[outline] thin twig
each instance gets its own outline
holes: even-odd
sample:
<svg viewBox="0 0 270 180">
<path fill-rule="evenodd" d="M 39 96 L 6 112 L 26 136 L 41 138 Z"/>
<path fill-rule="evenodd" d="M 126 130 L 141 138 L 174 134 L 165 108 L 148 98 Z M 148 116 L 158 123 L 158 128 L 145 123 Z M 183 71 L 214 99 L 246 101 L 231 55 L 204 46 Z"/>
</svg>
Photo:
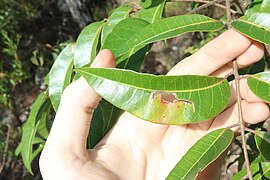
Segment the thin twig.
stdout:
<svg viewBox="0 0 270 180">
<path fill-rule="evenodd" d="M 226 4 L 226 9 L 227 19 L 227 23 L 226 23 L 228 28 L 230 28 L 231 24 L 231 19 L 230 6 L 230 1 L 229 0 L 225 0 Z"/>
<path fill-rule="evenodd" d="M 265 51 L 265 57 L 268 67 L 270 67 L 270 46 L 268 46 L 264 45 L 264 50 L 265 48 L 264 53 Z"/>
<path fill-rule="evenodd" d="M 196 8 L 196 12 L 202 9 L 212 5 L 220 8 L 226 10 L 226 6 L 223 5 L 218 3 L 218 1 L 214 1 L 200 0 L 172 0 L 172 2 L 196 2 L 206 4 L 208 5 L 205 7 L 201 8 L 202 6 L 198 7 L 197 9 Z M 233 15 L 237 14 L 237 11 L 236 11 L 232 9 L 230 9 L 230 11 Z M 189 12 L 190 13 L 193 11 Z M 199 8 L 198 10 L 199 7 L 200 9 Z"/>
<path fill-rule="evenodd" d="M 256 131 L 247 127 L 245 127 L 245 131 L 252 132 L 250 133 L 256 134 Z"/>
<path fill-rule="evenodd" d="M 242 108 L 241 104 L 242 100 L 240 93 L 240 84 L 239 86 L 240 77 L 238 71 L 238 66 L 236 61 L 234 58 L 233 63 L 233 68 L 235 80 L 235 83 L 237 98 L 238 116 L 240 129 L 241 133 L 242 140 L 242 144 L 244 155 L 246 165 L 247 169 L 247 174 L 249 178 L 249 180 L 253 180 L 252 174 L 251 172 L 249 160 L 247 148 L 247 143 L 245 135 L 245 127 L 243 117 Z M 231 26 L 231 21 L 230 4 L 230 0 L 226 0 L 227 23 L 227 27 L 230 28 Z"/>
<path fill-rule="evenodd" d="M 239 123 L 236 123 L 227 127 L 226 128 L 228 129 L 236 127 L 240 126 L 239 125 Z"/>
<path fill-rule="evenodd" d="M 235 83 L 237 95 L 237 99 L 238 113 L 239 123 L 241 134 L 242 140 L 242 144 L 244 155 L 246 165 L 247 169 L 247 174 L 249 178 L 249 180 L 253 180 L 252 175 L 250 168 L 249 159 L 248 155 L 246 139 L 245 134 L 245 128 L 243 119 L 242 110 L 241 104 L 242 100 L 240 93 L 240 89 L 239 82 L 240 78 L 238 72 L 238 66 L 236 60 L 233 61 L 233 66 L 235 79 Z"/>
</svg>

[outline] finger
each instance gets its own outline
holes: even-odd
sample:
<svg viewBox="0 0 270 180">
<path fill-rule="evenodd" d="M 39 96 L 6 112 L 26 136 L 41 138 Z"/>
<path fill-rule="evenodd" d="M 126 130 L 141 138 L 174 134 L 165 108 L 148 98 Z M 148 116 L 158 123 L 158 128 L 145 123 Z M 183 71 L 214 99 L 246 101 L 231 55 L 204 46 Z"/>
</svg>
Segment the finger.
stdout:
<svg viewBox="0 0 270 180">
<path fill-rule="evenodd" d="M 101 98 L 87 83 L 83 78 L 81 78 L 68 86 L 63 93 L 59 108 L 54 121 L 47 143 L 55 147 L 59 149 L 72 151 L 81 155 L 82 151 L 86 151 L 86 141 L 88 134 L 93 111 L 97 106 Z M 107 50 L 102 50 L 98 55 L 93 63 L 93 67 L 99 67 L 106 68 L 115 67 L 115 60 L 113 55 L 111 51 Z"/>
<path fill-rule="evenodd" d="M 250 47 L 244 52 L 236 58 L 237 63 L 240 69 L 248 66 L 253 64 L 258 61 L 263 57 L 264 53 L 264 48 L 263 44 L 259 43 L 260 42 L 253 41 Z M 221 68 L 212 73 L 211 76 L 215 76 L 224 77 L 226 76 L 233 71 L 233 66 L 232 62 L 229 62 L 229 63 L 225 65 Z"/>
<path fill-rule="evenodd" d="M 239 84 L 240 94 L 242 99 L 247 101 L 248 102 L 252 103 L 255 102 L 264 102 L 254 94 L 250 89 L 247 83 L 247 79 L 246 78 L 244 79 L 240 79 Z M 231 81 L 233 82 L 230 82 L 231 86 L 231 97 L 229 102 L 227 106 L 227 108 L 231 107 L 236 101 L 237 97 L 235 83 L 235 81 Z"/>
<path fill-rule="evenodd" d="M 252 40 L 245 36 L 244 36 L 232 29 L 222 34 L 204 46 L 198 52 L 191 56 L 181 61 L 173 68 L 171 70 L 168 74 L 173 75 L 189 74 L 204 75 L 209 75 L 220 68 L 228 63 L 240 55 L 244 52 L 251 46 Z"/>
<path fill-rule="evenodd" d="M 242 108 L 243 118 L 245 122 L 251 124 L 255 124 L 263 121 L 267 119 L 270 115 L 269 107 L 264 103 L 262 102 L 253 102 L 251 103 L 244 100 L 241 102 Z M 212 124 L 210 128 L 212 132 L 212 130 L 224 127 L 228 127 L 238 123 L 238 109 L 236 104 L 234 104 L 234 105 L 216 117 Z"/>
</svg>

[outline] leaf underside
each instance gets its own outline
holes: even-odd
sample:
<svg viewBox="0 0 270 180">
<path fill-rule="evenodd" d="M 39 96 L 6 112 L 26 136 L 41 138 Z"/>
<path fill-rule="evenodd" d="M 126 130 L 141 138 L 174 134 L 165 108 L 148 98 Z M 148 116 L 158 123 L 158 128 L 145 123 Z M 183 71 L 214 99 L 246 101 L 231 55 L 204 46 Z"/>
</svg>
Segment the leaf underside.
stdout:
<svg viewBox="0 0 270 180">
<path fill-rule="evenodd" d="M 133 71 L 117 69 L 86 68 L 75 69 L 79 73 L 85 78 L 92 88 L 106 100 L 118 107 L 129 112 L 134 115 L 142 119 L 156 123 L 167 124 L 181 124 L 194 123 L 209 119 L 215 116 L 225 109 L 230 97 L 230 90 L 228 82 L 223 78 L 203 76 L 186 75 L 184 76 L 158 76 L 133 72 Z"/>
</svg>

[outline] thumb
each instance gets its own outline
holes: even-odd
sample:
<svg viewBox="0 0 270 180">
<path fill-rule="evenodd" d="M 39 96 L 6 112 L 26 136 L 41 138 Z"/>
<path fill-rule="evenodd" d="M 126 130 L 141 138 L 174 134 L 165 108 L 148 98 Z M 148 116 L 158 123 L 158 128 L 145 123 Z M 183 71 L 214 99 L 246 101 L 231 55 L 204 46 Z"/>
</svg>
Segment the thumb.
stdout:
<svg viewBox="0 0 270 180">
<path fill-rule="evenodd" d="M 85 79 L 81 77 L 81 78 L 76 81 L 72 83 L 67 87 L 63 93 L 59 108 L 57 113 L 49 136 L 47 141 L 46 146 L 58 148 L 58 152 L 62 150 L 72 152 L 78 155 L 82 155 L 86 150 L 86 143 L 92 117 L 93 111 L 97 106 L 101 98 L 87 83 Z M 111 51 L 107 50 L 102 50 L 97 56 L 92 64 L 92 67 L 106 68 L 110 68 L 115 67 L 115 59 Z"/>
</svg>

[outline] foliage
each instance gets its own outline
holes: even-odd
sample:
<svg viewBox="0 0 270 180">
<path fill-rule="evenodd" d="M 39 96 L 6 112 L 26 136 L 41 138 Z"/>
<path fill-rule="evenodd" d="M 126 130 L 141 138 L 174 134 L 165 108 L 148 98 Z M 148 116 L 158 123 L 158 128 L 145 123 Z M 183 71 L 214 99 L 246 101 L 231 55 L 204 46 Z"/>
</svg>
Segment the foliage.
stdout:
<svg viewBox="0 0 270 180">
<path fill-rule="evenodd" d="M 20 166 L 22 160 L 15 156 L 14 152 L 19 143 L 18 142 L 22 135 L 22 128 L 25 134 L 27 128 L 32 130 L 33 126 L 23 125 L 29 114 L 29 110 L 34 100 L 46 87 L 46 83 L 44 83 L 44 78 L 49 71 L 51 66 L 58 55 L 65 47 L 69 41 L 73 41 L 81 29 L 76 25 L 68 9 L 65 5 L 64 1 L 43 0 L 39 1 L 31 0 L 24 0 L 20 1 L 12 0 L 1 0 L 0 17 L 0 111 L 0 130 L 1 134 L 0 139 L 1 144 L 0 153 L 0 179 L 5 178 L 13 178 L 9 176 L 14 176 L 21 179 L 21 176 L 28 176 L 24 168 Z M 44 144 L 46 132 L 44 129 L 45 122 L 48 123 L 48 116 L 40 118 L 41 123 L 36 131 L 40 133 L 39 137 L 35 137 L 33 141 L 29 135 L 29 140 L 35 144 L 32 149 L 35 150 L 39 146 L 39 150 L 35 152 L 29 160 L 30 163 L 34 157 L 38 156 L 43 147 L 40 138 Z M 5 166 L 2 172 L 2 162 Z M 52 115 L 49 107 L 50 119 Z M 22 154 L 26 155 L 28 152 L 24 151 Z M 21 151 L 18 147 L 17 154 Z M 33 172 L 38 172 L 36 167 Z M 7 146 L 7 152 L 4 151 Z M 95 5 L 100 3 L 97 1 Z M 4 156 L 6 157 L 4 162 Z"/>
<path fill-rule="evenodd" d="M 40 136 L 46 139 L 39 130 L 50 131 L 44 125 L 48 119 L 48 113 L 52 104 L 56 112 L 59 104 L 61 95 L 65 87 L 72 82 L 72 70 L 77 67 L 74 79 L 82 75 L 88 82 L 92 88 L 104 98 L 94 115 L 91 127 L 91 132 L 88 145 L 92 148 L 107 133 L 119 116 L 123 109 L 145 120 L 163 124 L 183 124 L 200 122 L 215 116 L 225 108 L 230 97 L 229 87 L 227 79 L 203 76 L 157 76 L 138 73 L 145 57 L 151 46 L 155 42 L 175 37 L 188 32 L 218 32 L 223 26 L 222 21 L 198 14 L 169 17 L 164 17 L 164 10 L 167 1 L 161 1 L 144 0 L 138 9 L 125 6 L 115 9 L 106 20 L 90 24 L 83 29 L 76 42 L 75 52 L 72 51 L 72 45 L 67 46 L 56 59 L 50 71 L 48 88 L 36 101 L 33 106 L 29 117 L 24 127 L 21 144 L 18 148 L 23 157 L 25 166 L 31 173 L 31 162 L 41 149 L 44 141 L 39 141 Z M 219 129 L 208 134 L 198 141 L 186 154 L 168 176 L 168 179 L 176 177 L 183 178 L 195 178 L 200 171 L 205 168 L 225 151 L 232 141 L 233 133 L 229 128 Z M 233 22 L 232 27 L 241 33 L 265 44 L 270 44 L 270 27 L 269 0 L 262 0 L 254 6 L 250 6 L 250 10 L 244 15 Z M 261 177 L 257 172 L 258 170 L 268 176 L 269 167 L 268 156 L 264 149 L 269 147 L 269 135 L 265 135 L 265 131 L 256 131 L 256 141 L 258 149 L 263 155 L 264 159 L 251 165 L 254 178 Z M 248 77 L 249 86 L 257 96 L 269 103 L 270 91 L 270 73 L 266 72 Z M 111 49 L 117 59 L 117 69 L 96 69 L 85 67 L 90 65 L 98 51 L 106 48 Z M 247 172 L 241 171 L 234 177 L 238 179 Z M 34 151 L 32 146 L 38 143 L 41 148 Z M 154 109 L 149 114 L 144 113 L 145 108 Z M 108 83 L 113 91 L 107 91 Z M 42 121 L 43 128 L 38 127 Z M 108 116 L 108 114 L 115 114 L 115 116 Z M 124 69 L 132 69 L 136 72 Z M 195 160 L 193 156 L 199 156 Z M 181 118 L 176 120 L 175 116 Z"/>
</svg>

